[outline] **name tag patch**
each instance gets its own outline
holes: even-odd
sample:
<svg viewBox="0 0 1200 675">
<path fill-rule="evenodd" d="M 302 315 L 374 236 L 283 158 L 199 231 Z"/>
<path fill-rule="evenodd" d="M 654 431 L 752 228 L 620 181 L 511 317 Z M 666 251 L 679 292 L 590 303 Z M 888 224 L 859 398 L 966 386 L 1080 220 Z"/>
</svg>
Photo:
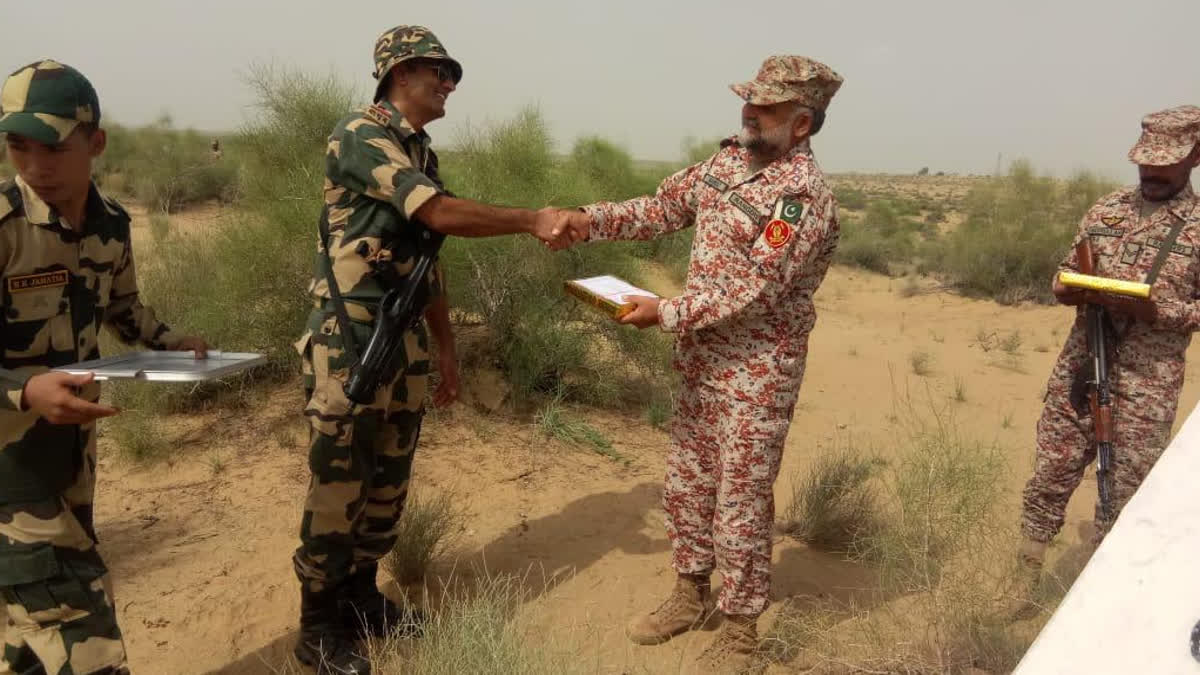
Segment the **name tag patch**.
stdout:
<svg viewBox="0 0 1200 675">
<path fill-rule="evenodd" d="M 389 110 L 380 104 L 374 104 L 366 109 L 364 116 L 382 126 L 389 126 L 391 119 L 391 114 Z"/>
<path fill-rule="evenodd" d="M 706 174 L 702 179 L 704 183 L 717 190 L 723 193 L 728 187 L 728 185 L 711 174 Z"/>
<path fill-rule="evenodd" d="M 12 277 L 6 278 L 7 289 L 10 294 L 49 288 L 66 286 L 69 280 L 69 272 L 64 270 Z"/>
<path fill-rule="evenodd" d="M 753 223 L 759 223 L 762 219 L 762 214 L 752 205 L 736 193 L 732 193 L 729 199 L 730 203 L 747 215 Z"/>
<path fill-rule="evenodd" d="M 1187 257 L 1191 257 L 1194 251 L 1194 246 L 1180 244 L 1176 243 L 1171 246 L 1170 253 L 1181 255 Z M 1147 246 L 1157 249 L 1161 249 L 1164 244 L 1163 240 L 1155 238 L 1148 238 L 1146 242 Z"/>
<path fill-rule="evenodd" d="M 1121 230 L 1107 227 L 1092 227 L 1088 229 L 1088 234 L 1092 235 L 1114 237 L 1120 237 L 1125 233 Z"/>
</svg>

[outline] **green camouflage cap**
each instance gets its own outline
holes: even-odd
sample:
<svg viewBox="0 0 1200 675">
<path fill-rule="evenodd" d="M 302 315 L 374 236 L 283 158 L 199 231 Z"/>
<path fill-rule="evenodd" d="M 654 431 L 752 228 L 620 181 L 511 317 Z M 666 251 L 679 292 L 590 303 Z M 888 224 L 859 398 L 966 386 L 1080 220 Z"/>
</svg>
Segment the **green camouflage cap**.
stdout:
<svg viewBox="0 0 1200 675">
<path fill-rule="evenodd" d="M 462 79 L 462 68 L 460 63 L 449 56 L 443 45 L 429 29 L 419 26 L 401 25 L 384 32 L 377 40 L 374 51 L 374 59 L 375 67 L 373 75 L 379 82 L 375 95 L 377 101 L 380 96 L 379 86 L 383 84 L 384 76 L 396 65 L 404 61 L 414 59 L 429 59 L 445 61 L 451 66 L 455 84 Z"/>
<path fill-rule="evenodd" d="M 91 83 L 78 70 L 52 60 L 43 60 L 21 68 L 8 77 L 0 91 L 0 133 L 9 133 L 27 137 L 39 142 L 52 145 L 63 142 L 80 123 L 98 123 L 100 119 L 100 108 L 97 95 Z"/>
</svg>

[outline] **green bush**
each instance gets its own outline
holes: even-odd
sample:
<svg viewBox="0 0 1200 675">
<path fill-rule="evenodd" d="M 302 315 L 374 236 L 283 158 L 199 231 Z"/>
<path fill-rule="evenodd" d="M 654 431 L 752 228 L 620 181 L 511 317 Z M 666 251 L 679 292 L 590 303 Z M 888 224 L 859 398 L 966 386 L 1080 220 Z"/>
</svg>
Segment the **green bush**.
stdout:
<svg viewBox="0 0 1200 675">
<path fill-rule="evenodd" d="M 152 238 L 156 246 L 161 246 L 170 233 L 170 220 L 167 214 L 160 212 L 153 212 L 149 218 L 149 222 Z"/>
<path fill-rule="evenodd" d="M 290 71 L 252 70 L 248 81 L 260 102 L 260 115 L 240 132 L 237 143 L 245 150 L 242 160 L 245 196 L 236 215 L 219 222 L 205 237 L 166 237 L 152 257 L 139 258 L 140 285 L 147 302 L 174 328 L 203 336 L 220 349 L 264 353 L 269 364 L 258 371 L 230 381 L 198 387 L 113 387 L 113 400 L 119 404 L 157 411 L 175 411 L 215 400 L 244 404 L 251 382 L 273 382 L 297 372 L 297 358 L 291 344 L 301 333 L 310 304 L 306 290 L 311 275 L 316 233 L 315 227 L 321 204 L 322 162 L 329 130 L 349 106 L 353 93 L 333 79 L 314 77 Z"/>
<path fill-rule="evenodd" d="M 1001 479 L 1005 464 L 1000 448 L 963 436 L 949 411 L 932 408 L 929 413 L 914 407 L 909 399 L 900 401 L 905 428 L 897 458 L 883 477 L 883 523 L 856 542 L 858 557 L 879 567 L 881 588 L 893 593 L 937 592 L 948 575 L 981 571 L 972 565 L 949 571 L 948 564 L 981 549 L 1003 529 L 995 525 L 994 517 L 1003 495 Z"/>
<path fill-rule="evenodd" d="M 97 183 L 105 190 L 136 199 L 150 209 L 170 213 L 186 206 L 210 200 L 232 202 L 238 194 L 238 163 L 226 154 L 217 160 L 211 156 L 209 146 L 211 139 L 194 130 L 175 129 L 169 116 L 164 116 L 153 124 L 142 128 L 132 129 L 113 124 L 106 124 L 109 139 L 107 148 L 94 167 Z"/>
<path fill-rule="evenodd" d="M 456 538 L 464 528 L 466 516 L 457 505 L 453 495 L 443 493 L 430 498 L 414 494 L 409 494 L 396 528 L 396 542 L 382 561 L 382 566 L 398 584 L 409 585 L 423 582 L 432 566 L 454 545 Z"/>
<path fill-rule="evenodd" d="M 599 666 L 580 652 L 589 651 L 573 638 L 558 637 L 556 642 L 548 640 L 526 621 L 521 620 L 520 607 L 535 600 L 520 578 L 509 575 L 496 575 L 482 579 L 472 588 L 456 587 L 430 599 L 438 603 L 439 611 L 432 612 L 419 642 L 397 637 L 370 641 L 369 652 L 373 672 L 383 675 L 418 673 L 425 675 L 455 675 L 471 673 L 494 673 L 530 675 L 551 675 L 599 672 Z"/>
<path fill-rule="evenodd" d="M 828 597 L 803 600 L 783 607 L 766 638 L 770 658 L 812 672 L 963 673 L 979 667 L 991 672 L 1010 672 L 1036 634 L 1008 626 L 996 607 L 997 591 L 1011 582 L 1015 530 L 997 518 L 1006 499 L 1003 477 L 1006 464 L 1002 449 L 961 435 L 951 415 L 933 405 L 917 408 L 906 395 L 897 401 L 901 431 L 886 438 L 896 455 L 881 472 L 870 471 L 859 454 L 819 469 L 812 474 L 826 476 L 802 492 L 808 499 L 803 510 L 815 524 L 840 522 L 826 514 L 840 512 L 849 498 L 851 523 L 868 523 L 850 545 L 853 558 L 868 565 L 875 578 L 853 595 L 848 605 Z M 862 502 L 866 493 L 875 497 Z"/>
<path fill-rule="evenodd" d="M 803 475 L 792 481 L 792 500 L 783 515 L 781 526 L 784 532 L 818 549 L 850 553 L 858 543 L 880 524 L 881 516 L 878 489 L 869 482 L 883 462 L 875 458 L 858 452 L 852 448 L 844 448 L 829 452 L 823 452 L 812 467 Z"/>
<path fill-rule="evenodd" d="M 841 233 L 835 255 L 835 262 L 861 267 L 882 274 L 892 274 L 894 265 L 911 260 L 915 248 L 910 234 L 897 228 L 882 228 L 872 227 L 859 218 L 843 217 L 841 227 Z"/>
<path fill-rule="evenodd" d="M 1006 176 L 972 188 L 965 199 L 966 221 L 943 241 L 933 265 L 957 288 L 966 294 L 990 297 L 1006 303 L 1027 300 L 1052 302 L 1051 282 L 1058 264 L 1065 256 L 1083 215 L 1096 200 L 1115 187 L 1090 173 L 1079 173 L 1063 184 L 1045 176 L 1037 176 L 1028 162 L 1016 162 Z"/>
<path fill-rule="evenodd" d="M 667 249 L 643 242 L 613 243 L 582 246 L 563 253 L 550 253 L 538 242 L 528 237 L 449 239 L 442 255 L 453 307 L 484 320 L 496 364 L 507 374 L 517 405 L 530 403 L 539 395 L 560 394 L 569 399 L 604 405 L 653 397 L 668 383 L 669 341 L 659 334 L 631 330 L 588 310 L 562 291 L 563 280 L 610 273 L 643 284 L 643 260 Z M 535 208 L 551 205 L 573 205 L 629 197 L 651 186 L 632 175 L 632 160 L 616 147 L 594 138 L 579 142 L 565 162 L 556 162 L 548 127 L 536 110 L 526 109 L 511 121 L 466 133 L 445 162 L 447 186 L 461 196 L 497 204 Z M 632 177 L 609 176 L 604 170 L 623 172 Z M 630 367 L 613 369 L 613 359 Z"/>
<path fill-rule="evenodd" d="M 849 188 L 834 187 L 833 192 L 840 208 L 854 210 L 864 210 L 867 206 L 868 200 L 866 194 L 857 189 Z"/>
</svg>

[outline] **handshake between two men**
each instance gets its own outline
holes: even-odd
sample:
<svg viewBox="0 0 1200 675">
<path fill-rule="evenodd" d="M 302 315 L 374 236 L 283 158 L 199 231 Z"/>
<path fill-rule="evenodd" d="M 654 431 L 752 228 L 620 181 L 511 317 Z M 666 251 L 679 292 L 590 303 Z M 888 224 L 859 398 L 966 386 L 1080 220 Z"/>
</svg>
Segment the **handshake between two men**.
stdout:
<svg viewBox="0 0 1200 675">
<path fill-rule="evenodd" d="M 586 241 L 590 235 L 592 220 L 583 210 L 547 207 L 537 211 L 532 234 L 543 241 L 548 248 L 555 251 L 563 250 L 575 244 Z"/>
<path fill-rule="evenodd" d="M 583 210 L 546 207 L 538 211 L 535 218 L 532 234 L 544 242 L 550 250 L 560 251 L 579 243 L 588 241 L 591 235 L 592 218 Z M 624 297 L 625 301 L 634 305 L 634 309 L 616 319 L 620 323 L 636 326 L 640 329 L 659 324 L 659 306 L 661 298 L 638 295 L 629 295 Z"/>
</svg>

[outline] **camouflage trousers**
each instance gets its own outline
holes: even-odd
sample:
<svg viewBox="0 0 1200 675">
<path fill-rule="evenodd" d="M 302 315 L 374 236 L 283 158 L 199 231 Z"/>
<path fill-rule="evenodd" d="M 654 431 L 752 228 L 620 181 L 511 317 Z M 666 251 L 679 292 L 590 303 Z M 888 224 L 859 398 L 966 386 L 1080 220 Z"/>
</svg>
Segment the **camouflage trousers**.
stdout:
<svg viewBox="0 0 1200 675">
<path fill-rule="evenodd" d="M 408 365 L 391 385 L 382 387 L 371 404 L 351 409 L 343 390 L 350 364 L 337 323 L 331 313 L 317 309 L 310 318 L 308 334 L 296 345 L 302 354 L 306 390 L 309 394 L 305 412 L 310 424 L 309 465 L 311 476 L 300 532 L 301 543 L 293 557 L 295 571 L 303 586 L 314 593 L 338 586 L 361 566 L 375 563 L 394 547 L 397 525 L 406 498 L 412 463 L 421 425 L 429 368 L 427 336 L 423 329 L 409 333 L 404 340 Z M 372 328 L 366 324 L 354 322 L 352 326 L 360 349 L 366 346 Z"/>
<path fill-rule="evenodd" d="M 1073 408 L 1066 392 L 1054 386 L 1037 425 L 1035 469 L 1023 492 L 1022 529 L 1026 537 L 1039 542 L 1050 542 L 1063 527 L 1068 500 L 1080 483 L 1086 468 L 1096 459 L 1091 415 L 1083 417 Z M 1114 435 L 1110 479 L 1112 502 L 1112 517 L 1105 520 L 1098 498 L 1095 507 L 1095 522 L 1099 537 L 1108 532 L 1120 511 L 1137 490 L 1167 446 L 1173 421 L 1149 418 L 1130 406 L 1121 407 L 1119 400 L 1114 407 Z"/>
<path fill-rule="evenodd" d="M 48 675 L 75 675 L 128 672 L 124 646 L 116 618 L 110 576 L 96 548 L 97 541 L 93 525 L 94 466 L 94 444 L 85 444 L 87 456 L 75 484 L 56 500 L 0 504 L 0 593 L 4 597 L 6 619 L 4 661 L 0 666 L 0 673 L 44 673 Z"/>
<path fill-rule="evenodd" d="M 681 574 L 707 574 L 719 568 L 724 582 L 718 596 L 718 607 L 726 614 L 759 616 L 769 604 L 770 570 L 773 539 L 774 507 L 773 486 L 777 477 L 793 408 L 772 409 L 746 402 L 704 386 L 684 386 L 677 401 L 671 434 L 672 443 L 667 463 L 663 502 L 667 517 L 667 529 L 672 548 L 672 567 Z"/>
</svg>

